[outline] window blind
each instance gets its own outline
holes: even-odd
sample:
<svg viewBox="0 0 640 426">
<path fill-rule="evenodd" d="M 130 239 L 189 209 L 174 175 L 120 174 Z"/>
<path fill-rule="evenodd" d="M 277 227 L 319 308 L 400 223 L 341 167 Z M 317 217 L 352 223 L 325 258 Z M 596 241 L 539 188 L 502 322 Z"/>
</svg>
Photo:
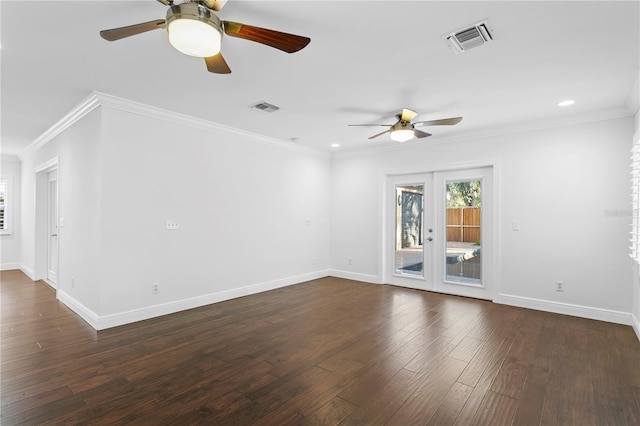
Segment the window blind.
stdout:
<svg viewBox="0 0 640 426">
<path fill-rule="evenodd" d="M 3 177 L 0 181 L 0 230 L 7 230 L 6 213 L 7 192 L 8 184 L 8 180 Z"/>
<path fill-rule="evenodd" d="M 640 264 L 640 138 L 638 134 L 636 134 L 631 152 L 631 207 L 632 217 L 630 237 L 630 257 Z"/>
</svg>

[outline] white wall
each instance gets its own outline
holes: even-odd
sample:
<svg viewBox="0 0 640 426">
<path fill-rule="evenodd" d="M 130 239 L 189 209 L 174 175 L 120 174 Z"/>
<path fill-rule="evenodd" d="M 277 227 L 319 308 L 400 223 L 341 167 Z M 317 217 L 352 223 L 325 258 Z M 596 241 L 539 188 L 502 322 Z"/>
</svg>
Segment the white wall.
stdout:
<svg viewBox="0 0 640 426">
<path fill-rule="evenodd" d="M 166 122 L 105 107 L 103 115 L 103 219 L 101 223 L 102 245 L 101 298 L 100 315 L 109 315 L 187 299 L 209 297 L 213 300 L 225 293 L 236 295 L 326 275 L 329 263 L 329 183 L 330 165 L 328 155 L 316 155 L 259 141 Z M 167 219 L 177 222 L 180 229 L 171 231 L 165 229 Z M 151 295 L 151 285 L 155 282 L 159 283 L 160 293 Z"/>
<path fill-rule="evenodd" d="M 12 219 L 12 225 L 11 234 L 4 234 L 0 235 L 0 270 L 4 270 L 19 269 L 21 260 L 20 240 L 21 218 L 21 164 L 18 157 L 13 156 L 1 155 L 0 176 L 7 177 L 11 180 L 11 186 L 10 190 L 11 204 L 9 207 Z"/>
<path fill-rule="evenodd" d="M 432 171 L 443 165 L 494 164 L 498 183 L 497 240 L 499 301 L 575 313 L 576 309 L 587 316 L 629 322 L 632 305 L 630 298 L 632 277 L 628 261 L 628 237 L 630 218 L 625 214 L 629 209 L 629 151 L 631 147 L 634 123 L 632 117 L 523 133 L 441 144 L 424 141 L 402 149 L 334 156 L 332 164 L 331 263 L 334 275 L 363 277 L 372 282 L 381 282 L 379 263 L 381 256 L 380 242 L 383 172 L 402 169 Z M 511 220 L 520 220 L 521 232 L 511 232 Z M 564 280 L 564 292 L 555 292 L 555 280 Z M 348 257 L 353 259 L 351 267 L 347 263 Z"/>
<path fill-rule="evenodd" d="M 97 329 L 110 327 L 328 275 L 329 255 L 329 205 L 330 159 L 328 154 L 321 154 L 275 141 L 213 125 L 104 95 L 93 95 L 68 115 L 68 119 L 48 133 L 54 136 L 39 147 L 28 151 L 23 157 L 23 210 L 25 231 L 22 236 L 22 268 L 33 278 L 39 278 L 36 209 L 36 168 L 54 158 L 58 158 L 59 215 L 66 225 L 59 230 L 60 258 L 57 296 Z M 179 230 L 166 229 L 166 220 L 178 222 Z M 158 283 L 160 291 L 152 295 L 152 283 Z"/>
</svg>

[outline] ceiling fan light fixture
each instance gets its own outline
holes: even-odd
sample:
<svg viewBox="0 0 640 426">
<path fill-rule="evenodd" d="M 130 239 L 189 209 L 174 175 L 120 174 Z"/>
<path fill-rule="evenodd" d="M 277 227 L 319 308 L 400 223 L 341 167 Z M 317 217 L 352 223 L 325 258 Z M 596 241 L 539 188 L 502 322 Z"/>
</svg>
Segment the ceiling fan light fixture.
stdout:
<svg viewBox="0 0 640 426">
<path fill-rule="evenodd" d="M 221 48 L 222 34 L 220 20 L 214 15 L 210 13 L 208 9 L 196 3 L 186 3 L 174 6 L 168 10 L 166 19 L 168 35 L 170 44 L 179 51 L 187 55 L 197 57 L 210 57 L 219 53 Z"/>
<path fill-rule="evenodd" d="M 414 126 L 408 121 L 404 121 L 399 114 L 399 121 L 392 126 L 390 130 L 390 136 L 391 140 L 398 142 L 406 142 L 414 137 Z"/>
<path fill-rule="evenodd" d="M 413 138 L 414 136 L 414 131 L 411 129 L 402 128 L 404 129 L 394 130 L 392 130 L 390 134 L 390 138 L 394 141 L 399 142 L 405 142 Z"/>
</svg>

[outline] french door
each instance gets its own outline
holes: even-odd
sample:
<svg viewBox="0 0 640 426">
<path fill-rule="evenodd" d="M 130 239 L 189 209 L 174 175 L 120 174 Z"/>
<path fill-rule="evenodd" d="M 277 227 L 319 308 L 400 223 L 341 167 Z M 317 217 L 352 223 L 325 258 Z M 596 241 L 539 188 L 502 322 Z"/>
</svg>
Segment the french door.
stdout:
<svg viewBox="0 0 640 426">
<path fill-rule="evenodd" d="M 491 167 L 470 169 L 425 173 L 387 176 L 385 210 L 385 282 L 395 285 L 492 300 L 493 217 L 493 183 Z"/>
<path fill-rule="evenodd" d="M 389 176 L 387 186 L 387 215 L 386 240 L 388 275 L 388 282 L 397 285 L 428 290 L 433 289 L 433 241 L 434 212 L 433 205 L 433 173 Z"/>
</svg>

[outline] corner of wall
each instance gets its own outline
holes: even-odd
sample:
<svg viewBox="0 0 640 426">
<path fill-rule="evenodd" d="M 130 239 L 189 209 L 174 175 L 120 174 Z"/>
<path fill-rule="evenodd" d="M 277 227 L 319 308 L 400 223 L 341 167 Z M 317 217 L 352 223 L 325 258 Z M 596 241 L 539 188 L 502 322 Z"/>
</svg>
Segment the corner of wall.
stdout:
<svg viewBox="0 0 640 426">
<path fill-rule="evenodd" d="M 85 321 L 92 327 L 96 330 L 100 330 L 100 318 L 97 314 L 74 298 L 62 290 L 58 288 L 56 294 L 57 299 L 63 303 L 73 311 Z"/>
<path fill-rule="evenodd" d="M 376 275 L 365 274 L 348 271 L 332 269 L 329 272 L 329 276 L 350 280 L 374 284 L 382 284 L 382 281 L 380 277 Z"/>
</svg>

